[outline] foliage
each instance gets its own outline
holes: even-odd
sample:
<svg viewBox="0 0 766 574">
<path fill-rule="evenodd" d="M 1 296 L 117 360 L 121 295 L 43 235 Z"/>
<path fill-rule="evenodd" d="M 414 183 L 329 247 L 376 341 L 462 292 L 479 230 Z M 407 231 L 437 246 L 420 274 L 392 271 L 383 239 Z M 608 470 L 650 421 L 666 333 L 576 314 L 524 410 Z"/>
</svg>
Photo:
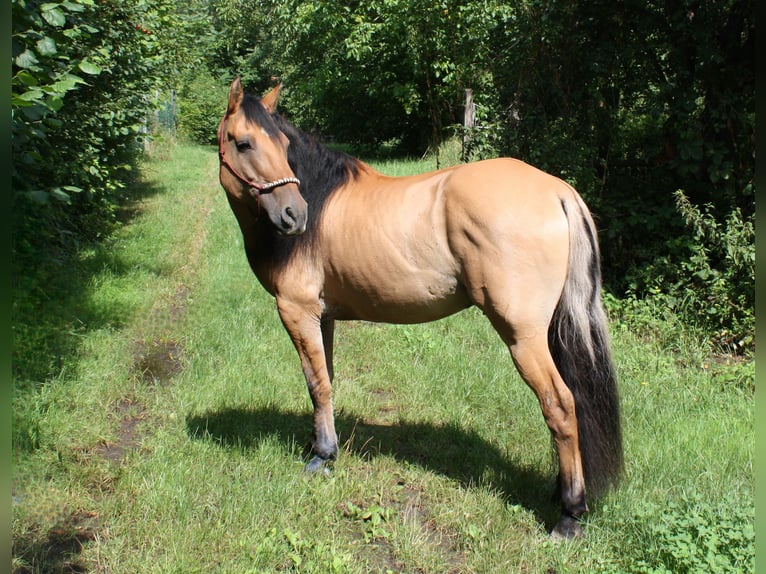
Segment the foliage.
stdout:
<svg viewBox="0 0 766 574">
<path fill-rule="evenodd" d="M 282 547 L 286 546 L 288 560 L 284 567 L 285 571 L 293 571 L 309 574 L 341 574 L 348 571 L 348 565 L 349 557 L 340 554 L 330 545 L 320 541 L 314 541 L 312 536 L 305 537 L 300 533 L 286 527 L 282 533 L 283 540 L 279 539 L 276 529 L 272 528 L 266 532 L 258 551 L 264 552 L 285 551 Z"/>
<path fill-rule="evenodd" d="M 529 2 L 520 14 L 520 61 L 506 69 L 505 82 L 513 91 L 502 98 L 511 102 L 514 117 L 508 120 L 507 150 L 569 180 L 581 191 L 596 215 L 601 232 L 605 279 L 609 288 L 622 295 L 639 285 L 639 297 L 657 289 L 673 300 L 686 301 L 686 319 L 700 313 L 729 348 L 738 349 L 741 338 L 748 348 L 748 325 L 752 325 L 752 296 L 738 296 L 728 305 L 725 296 L 752 292 L 752 274 L 723 270 L 728 263 L 721 252 L 732 247 L 738 254 L 752 253 L 752 236 L 746 230 L 754 212 L 754 21 L 751 1 L 693 5 L 631 2 L 618 6 L 598 2 L 585 5 Z M 728 230 L 715 247 L 701 238 L 685 213 L 679 213 L 673 192 L 682 187 L 691 204 L 704 205 L 706 220 Z"/>
<path fill-rule="evenodd" d="M 744 505 L 741 500 L 730 497 L 714 502 L 686 497 L 670 502 L 663 508 L 647 502 L 636 517 L 638 530 L 635 534 L 636 543 L 630 557 L 633 563 L 628 572 L 647 574 L 678 574 L 702 572 L 730 573 L 753 572 L 755 567 L 755 547 L 754 510 L 752 506 Z"/>
<path fill-rule="evenodd" d="M 493 117 L 491 107 L 480 102 L 475 102 L 475 123 L 473 127 L 458 126 L 454 127 L 461 138 L 462 146 L 462 161 L 475 161 L 497 157 L 502 146 L 503 135 L 506 128 L 505 123 L 501 118 Z"/>
<path fill-rule="evenodd" d="M 341 141 L 366 147 L 397 140 L 402 151 L 416 152 L 429 145 L 437 150 L 444 128 L 455 123 L 464 87 L 490 85 L 491 74 L 483 61 L 491 57 L 492 45 L 483 41 L 513 9 L 501 2 L 489 2 L 377 0 L 363 3 L 295 0 L 262 2 L 229 0 L 218 3 L 215 10 L 223 37 L 214 64 L 241 76 L 246 85 L 261 91 L 277 78 L 283 79 L 288 87 L 283 104 L 297 123 L 307 129 L 317 128 Z"/>
<path fill-rule="evenodd" d="M 755 286 L 755 239 L 753 215 L 745 219 L 738 207 L 732 210 L 722 224 L 712 215 L 712 205 L 705 206 L 704 211 L 691 203 L 681 189 L 675 195 L 678 210 L 690 231 L 690 235 L 677 237 L 670 243 L 672 247 L 670 255 L 656 258 L 653 263 L 640 273 L 634 273 L 629 293 L 660 297 L 668 307 L 675 310 L 691 325 L 698 325 L 711 335 L 718 346 L 725 351 L 737 353 L 753 350 L 755 321 L 754 310 Z"/>
<path fill-rule="evenodd" d="M 389 538 L 391 535 L 386 528 L 386 523 L 391 521 L 394 511 L 390 508 L 384 507 L 377 504 L 373 504 L 364 510 L 349 500 L 346 505 L 346 510 L 344 514 L 353 520 L 360 522 L 364 525 L 364 539 L 366 543 L 370 543 L 380 538 Z"/>
<path fill-rule="evenodd" d="M 616 316 L 630 316 L 635 323 L 637 308 L 663 310 L 658 314 L 682 320 L 685 325 L 700 333 L 700 338 L 709 340 L 717 352 L 751 355 L 754 349 L 755 247 L 753 215 L 744 219 L 739 209 L 734 209 L 721 224 L 711 213 L 711 205 L 700 208 L 692 204 L 681 189 L 675 195 L 678 211 L 689 229 L 688 235 L 679 235 L 669 243 L 669 254 L 655 257 L 651 264 L 628 275 L 629 283 L 627 294 L 621 301 L 607 299 Z M 639 305 L 639 300 L 650 301 L 651 305 Z"/>
<path fill-rule="evenodd" d="M 54 253 L 59 260 L 62 253 L 102 233 L 114 219 L 115 205 L 126 193 L 142 148 L 141 138 L 149 126 L 148 114 L 156 108 L 154 97 L 172 74 L 176 63 L 172 51 L 166 49 L 174 37 L 168 26 L 174 21 L 172 0 L 61 0 L 53 2 L 34 0 L 13 0 L 12 134 L 13 138 L 14 261 L 19 265 L 39 265 Z"/>
<path fill-rule="evenodd" d="M 205 68 L 192 75 L 183 83 L 178 94 L 178 127 L 179 135 L 189 141 L 198 143 L 215 144 L 218 125 L 225 111 L 228 91 L 228 84 L 224 81 L 215 77 Z"/>
</svg>

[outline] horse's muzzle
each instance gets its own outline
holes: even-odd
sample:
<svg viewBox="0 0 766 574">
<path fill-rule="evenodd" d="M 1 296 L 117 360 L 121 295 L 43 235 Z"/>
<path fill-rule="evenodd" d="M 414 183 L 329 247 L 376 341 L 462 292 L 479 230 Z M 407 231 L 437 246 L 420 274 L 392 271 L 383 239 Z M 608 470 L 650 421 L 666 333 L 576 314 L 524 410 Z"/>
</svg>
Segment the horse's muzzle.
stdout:
<svg viewBox="0 0 766 574">
<path fill-rule="evenodd" d="M 301 209 L 288 205 L 281 210 L 281 219 L 277 226 L 278 231 L 284 235 L 289 236 L 302 234 L 306 229 L 307 219 L 306 208 Z"/>
<path fill-rule="evenodd" d="M 301 234 L 306 230 L 308 211 L 308 205 L 295 186 L 286 186 L 261 195 L 257 199 L 260 209 L 266 213 L 270 222 L 278 234 L 284 236 L 292 236 Z"/>
</svg>

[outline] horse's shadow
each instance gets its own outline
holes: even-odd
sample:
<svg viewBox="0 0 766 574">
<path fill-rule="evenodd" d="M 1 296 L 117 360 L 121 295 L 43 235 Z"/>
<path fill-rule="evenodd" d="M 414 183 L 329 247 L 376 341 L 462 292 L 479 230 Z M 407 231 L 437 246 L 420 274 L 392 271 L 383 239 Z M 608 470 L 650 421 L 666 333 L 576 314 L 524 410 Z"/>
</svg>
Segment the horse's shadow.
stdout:
<svg viewBox="0 0 766 574">
<path fill-rule="evenodd" d="M 537 468 L 526 468 L 506 458 L 497 447 L 476 433 L 453 424 L 445 425 L 416 422 L 401 422 L 390 425 L 370 424 L 346 413 L 336 413 L 336 428 L 344 450 L 363 457 L 387 455 L 438 473 L 455 480 L 469 488 L 479 484 L 487 485 L 509 504 L 522 506 L 533 512 L 537 519 L 550 529 L 559 517 L 560 507 L 552 496 L 556 483 L 555 474 L 547 475 Z M 290 447 L 307 437 L 312 427 L 312 415 L 284 411 L 271 407 L 259 409 L 243 409 L 231 408 L 187 417 L 186 424 L 189 437 L 200 440 L 211 440 L 227 448 L 250 449 L 267 437 L 276 437 Z"/>
</svg>

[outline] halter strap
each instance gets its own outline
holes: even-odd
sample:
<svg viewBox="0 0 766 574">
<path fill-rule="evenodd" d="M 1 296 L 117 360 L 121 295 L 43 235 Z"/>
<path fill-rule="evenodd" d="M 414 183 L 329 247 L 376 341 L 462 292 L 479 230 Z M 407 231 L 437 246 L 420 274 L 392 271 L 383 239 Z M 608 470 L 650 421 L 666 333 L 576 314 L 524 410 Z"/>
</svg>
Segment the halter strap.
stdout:
<svg viewBox="0 0 766 574">
<path fill-rule="evenodd" d="M 259 183 L 249 179 L 242 175 L 236 169 L 227 159 L 225 155 L 224 142 L 225 132 L 223 128 L 225 118 L 223 118 L 219 127 L 219 158 L 221 163 L 226 166 L 231 173 L 239 180 L 257 192 L 257 198 L 261 194 L 272 190 L 283 185 L 290 183 L 294 183 L 299 186 L 301 181 L 295 177 L 288 177 L 279 179 L 271 182 Z"/>
</svg>

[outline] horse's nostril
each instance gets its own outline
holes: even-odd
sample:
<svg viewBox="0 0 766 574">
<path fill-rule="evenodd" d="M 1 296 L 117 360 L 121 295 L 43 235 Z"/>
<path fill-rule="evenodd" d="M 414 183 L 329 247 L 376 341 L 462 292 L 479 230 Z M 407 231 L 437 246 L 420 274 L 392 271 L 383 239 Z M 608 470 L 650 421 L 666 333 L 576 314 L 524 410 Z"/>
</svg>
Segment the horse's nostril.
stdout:
<svg viewBox="0 0 766 574">
<path fill-rule="evenodd" d="M 294 208 L 291 206 L 287 206 L 283 211 L 282 219 L 285 224 L 292 225 L 296 223 L 297 217 Z"/>
</svg>

